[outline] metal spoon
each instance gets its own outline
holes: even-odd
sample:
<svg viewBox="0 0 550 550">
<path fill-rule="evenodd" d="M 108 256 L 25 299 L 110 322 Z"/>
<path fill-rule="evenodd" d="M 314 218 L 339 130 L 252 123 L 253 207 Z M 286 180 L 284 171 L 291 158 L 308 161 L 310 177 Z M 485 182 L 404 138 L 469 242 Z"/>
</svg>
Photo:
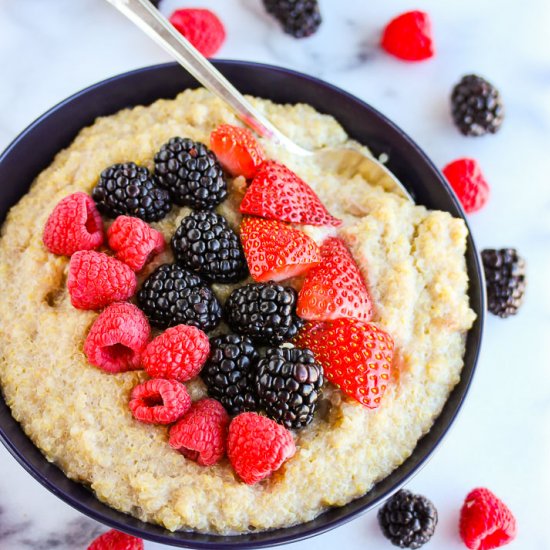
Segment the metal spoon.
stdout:
<svg viewBox="0 0 550 550">
<path fill-rule="evenodd" d="M 307 150 L 296 144 L 281 132 L 266 118 L 253 107 L 233 85 L 168 22 L 149 0 L 107 0 L 161 46 L 205 87 L 226 102 L 243 122 L 261 136 L 277 143 L 295 155 L 314 158 L 315 162 L 328 172 L 338 173 L 350 177 L 359 174 L 372 184 L 381 186 L 385 189 L 396 193 L 413 202 L 412 197 L 400 181 L 382 164 L 372 157 L 350 147 L 327 147 L 314 151 Z"/>
</svg>

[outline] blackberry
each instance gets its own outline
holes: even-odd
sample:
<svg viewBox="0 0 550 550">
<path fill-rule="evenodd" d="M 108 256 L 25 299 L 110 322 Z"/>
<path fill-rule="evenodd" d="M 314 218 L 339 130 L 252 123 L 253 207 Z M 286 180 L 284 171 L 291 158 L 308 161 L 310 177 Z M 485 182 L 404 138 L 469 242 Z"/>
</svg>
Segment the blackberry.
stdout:
<svg viewBox="0 0 550 550">
<path fill-rule="evenodd" d="M 239 238 L 229 226 L 225 218 L 217 213 L 208 211 L 194 212 L 182 220 L 171 241 L 171 246 L 178 263 L 199 274 L 209 281 L 223 283 L 235 282 L 244 278 L 247 274 L 246 261 Z"/>
<path fill-rule="evenodd" d="M 127 215 L 137 217 L 147 222 L 159 221 L 167 215 L 171 208 L 169 194 L 164 190 L 156 186 L 152 176 L 146 167 L 139 166 L 132 162 L 120 164 L 115 164 L 103 170 L 97 183 L 92 192 L 92 197 L 96 203 L 99 210 L 108 217 L 115 218 L 120 215 Z"/>
<path fill-rule="evenodd" d="M 481 255 L 485 273 L 488 302 L 488 310 L 495 315 L 505 318 L 511 315 L 515 315 L 522 304 L 526 286 L 526 278 L 525 261 L 518 254 L 516 249 L 510 248 L 496 250 L 492 249 L 482 250 Z"/>
<path fill-rule="evenodd" d="M 195 326 L 205 331 L 213 330 L 220 323 L 222 312 L 221 305 L 211 290 L 200 277 L 175 264 L 163 264 L 156 269 L 144 282 L 137 296 L 138 305 L 148 317 L 152 325 L 163 329 L 174 325 L 183 324 Z"/>
<path fill-rule="evenodd" d="M 285 33 L 289 34 L 297 38 L 302 38 L 307 37 L 315 33 L 318 29 L 322 21 L 319 6 L 317 0 L 263 0 L 266 11 L 274 16 L 281 24 Z"/>
<path fill-rule="evenodd" d="M 177 204 L 183 206 L 188 206 L 194 209 L 211 209 L 222 202 L 227 196 L 227 185 L 223 171 L 215 155 L 203 144 L 187 138 L 173 137 L 161 147 L 155 156 L 155 172 L 160 186 L 168 190 L 173 201 Z"/>
<path fill-rule="evenodd" d="M 207 387 L 209 396 L 219 400 L 230 414 L 235 415 L 245 411 L 253 411 L 257 409 L 257 397 L 254 390 L 254 378 L 259 356 L 252 342 L 248 337 L 232 334 L 212 338 L 210 342 L 210 353 L 200 375 Z"/>
<path fill-rule="evenodd" d="M 423 496 L 414 494 L 407 490 L 400 490 L 387 501 L 378 513 L 378 520 L 384 536 L 390 540 L 392 544 L 401 548 L 407 548 L 416 549 L 428 542 L 434 533 L 438 518 L 437 511 L 432 502 Z"/>
<path fill-rule="evenodd" d="M 453 120 L 461 133 L 467 136 L 479 136 L 489 133 L 496 133 L 502 124 L 504 112 L 502 100 L 499 91 L 491 84 L 481 77 L 472 74 L 464 76 L 454 87 L 451 96 L 451 104 Z"/>
<path fill-rule="evenodd" d="M 268 416 L 289 429 L 300 429 L 308 425 L 313 419 L 321 387 L 323 383 L 323 374 L 322 367 L 316 362 L 312 350 L 296 348 L 284 343 L 281 347 L 268 349 L 266 353 L 266 357 L 260 360 L 256 374 L 255 386 L 259 399 L 260 406 L 265 409 Z"/>
<path fill-rule="evenodd" d="M 246 335 L 256 341 L 276 345 L 286 340 L 292 339 L 303 325 L 303 321 L 295 314 L 297 294 L 293 288 L 284 286 L 271 282 L 265 283 L 251 283 L 236 289 L 231 293 L 225 304 L 225 316 L 227 323 L 233 331 Z"/>
</svg>

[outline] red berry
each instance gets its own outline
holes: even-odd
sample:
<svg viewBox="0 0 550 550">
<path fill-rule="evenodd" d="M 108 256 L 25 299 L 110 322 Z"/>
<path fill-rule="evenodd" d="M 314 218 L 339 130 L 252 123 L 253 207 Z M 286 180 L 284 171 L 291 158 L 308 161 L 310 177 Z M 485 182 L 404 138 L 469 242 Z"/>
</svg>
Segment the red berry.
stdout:
<svg viewBox="0 0 550 550">
<path fill-rule="evenodd" d="M 237 475 L 247 484 L 253 484 L 264 479 L 280 468 L 283 463 L 294 455 L 296 451 L 295 443 L 291 434 L 287 429 L 268 418 L 255 413 L 249 413 L 245 412 L 235 417 L 230 424 L 227 442 L 227 453 L 230 461 Z"/>
<path fill-rule="evenodd" d="M 268 220 L 250 217 L 244 218 L 241 224 L 241 239 L 249 270 L 253 279 L 258 282 L 273 281 L 279 281 L 300 275 L 319 263 L 321 256 L 318 246 L 309 236 L 287 224 L 273 220 Z"/>
<path fill-rule="evenodd" d="M 517 530 L 516 521 L 512 513 L 506 505 L 489 490 L 485 488 L 476 488 L 468 494 L 461 510 L 459 527 L 461 539 L 470 550 L 488 550 L 500 547 L 509 543 L 516 537 Z"/>
<path fill-rule="evenodd" d="M 109 306 L 98 316 L 90 329 L 84 344 L 84 351 L 90 363 L 109 373 L 117 373 L 140 368 L 140 355 L 150 338 L 150 328 L 147 318 L 139 308 L 129 303 L 114 303 Z"/>
<path fill-rule="evenodd" d="M 142 539 L 117 531 L 113 529 L 99 536 L 89 545 L 87 550 L 144 550 L 144 544 Z"/>
<path fill-rule="evenodd" d="M 368 322 L 372 316 L 372 303 L 365 284 L 358 267 L 343 241 L 339 238 L 334 237 L 326 240 L 321 247 L 322 260 L 320 264 L 309 271 L 299 293 L 297 305 L 297 314 L 304 319 L 313 320 L 332 320 L 345 317 Z"/>
<path fill-rule="evenodd" d="M 241 175 L 248 179 L 253 178 L 264 159 L 265 155 L 262 149 L 249 129 L 226 124 L 222 124 L 211 133 L 210 138 L 210 148 L 215 154 L 225 170 L 233 176 L 237 176 Z"/>
<path fill-rule="evenodd" d="M 152 379 L 133 387 L 129 407 L 134 417 L 138 420 L 145 423 L 164 424 L 170 424 L 180 419 L 191 408 L 191 399 L 185 386 L 176 380 Z"/>
<path fill-rule="evenodd" d="M 402 14 L 390 21 L 383 32 L 381 45 L 384 50 L 398 58 L 408 61 L 418 61 L 430 58 L 434 55 L 434 47 L 432 35 L 431 22 L 427 13 L 420 11 L 411 11 Z"/>
<path fill-rule="evenodd" d="M 474 159 L 468 158 L 461 158 L 450 163 L 443 168 L 443 173 L 456 194 L 464 209 L 468 214 L 479 210 L 485 205 L 488 200 L 490 192 L 489 186 L 482 173 L 479 165 Z"/>
<path fill-rule="evenodd" d="M 149 376 L 156 378 L 174 379 L 183 382 L 195 377 L 200 371 L 208 355 L 210 348 L 208 337 L 203 331 L 195 327 L 181 324 L 168 329 L 150 342 L 142 355 L 142 363 Z"/>
<path fill-rule="evenodd" d="M 57 204 L 47 220 L 44 228 L 43 237 L 44 244 L 49 251 L 55 254 L 70 256 L 75 252 L 81 250 L 92 250 L 98 248 L 104 241 L 102 220 L 93 200 L 90 196 L 83 192 L 76 192 L 64 198 Z"/>
<path fill-rule="evenodd" d="M 169 20 L 180 33 L 196 48 L 206 57 L 212 57 L 220 48 L 225 40 L 226 35 L 224 25 L 217 16 L 211 11 L 206 9 L 180 9 L 172 13 Z"/>
<path fill-rule="evenodd" d="M 163 251 L 165 247 L 165 243 L 163 235 L 139 218 L 127 216 L 119 216 L 112 224 L 107 233 L 109 247 L 115 252 L 118 259 L 126 264 L 135 271 L 140 271 L 153 255 L 157 254 Z"/>
<path fill-rule="evenodd" d="M 320 226 L 326 225 L 339 226 L 342 222 L 330 214 L 310 186 L 285 166 L 275 161 L 268 160 L 262 164 L 244 196 L 240 206 L 241 213 L 282 221 Z"/>
<path fill-rule="evenodd" d="M 125 301 L 134 294 L 137 282 L 134 272 L 125 264 L 116 259 L 105 254 L 93 251 L 78 251 L 71 256 L 67 285 L 72 305 L 79 309 L 99 309 L 117 301 Z"/>
<path fill-rule="evenodd" d="M 178 450 L 186 457 L 197 462 L 200 466 L 210 466 L 218 462 L 225 455 L 227 432 L 230 419 L 228 414 L 222 405 L 217 400 L 207 398 L 194 403 L 184 417 L 171 427 L 169 437 L 169 443 L 171 447 Z"/>
<path fill-rule="evenodd" d="M 347 319 L 342 319 L 324 323 L 306 323 L 293 341 L 297 346 L 309 348 L 323 367 L 327 379 L 348 395 L 367 407 L 373 409 L 379 406 L 390 379 L 394 345 L 391 336 L 373 324 Z"/>
</svg>

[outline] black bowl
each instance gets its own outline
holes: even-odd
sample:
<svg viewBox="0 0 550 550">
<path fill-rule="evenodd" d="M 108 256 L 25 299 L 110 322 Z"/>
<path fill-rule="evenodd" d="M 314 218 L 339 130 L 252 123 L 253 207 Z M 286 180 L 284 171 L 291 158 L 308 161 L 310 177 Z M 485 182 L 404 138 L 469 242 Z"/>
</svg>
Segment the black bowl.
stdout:
<svg viewBox="0 0 550 550">
<path fill-rule="evenodd" d="M 86 487 L 67 478 L 61 470 L 49 463 L 28 438 L 14 419 L 4 401 L 0 397 L 0 438 L 19 463 L 36 479 L 54 494 L 81 512 L 110 526 L 149 540 L 179 547 L 216 549 L 265 547 L 287 543 L 316 535 L 342 524 L 374 507 L 405 483 L 418 471 L 441 442 L 454 420 L 463 402 L 472 379 L 480 347 L 485 309 L 484 286 L 482 270 L 473 240 L 468 236 L 467 265 L 470 282 L 469 294 L 471 305 L 479 317 L 468 334 L 464 368 L 460 382 L 455 388 L 429 433 L 420 440 L 413 453 L 401 466 L 379 483 L 366 495 L 342 507 L 328 510 L 313 521 L 288 528 L 231 537 L 214 536 L 191 532 L 170 532 L 158 526 L 142 522 L 102 504 Z M 306 102 L 322 112 L 331 114 L 340 122 L 351 137 L 369 146 L 376 154 L 385 153 L 389 155 L 388 167 L 407 185 L 419 204 L 449 212 L 454 216 L 464 218 L 464 213 L 442 175 L 418 146 L 396 126 L 373 108 L 347 93 L 320 80 L 295 72 L 271 66 L 233 61 L 219 61 L 214 64 L 241 92 L 267 98 L 280 103 Z M 70 144 L 80 129 L 92 123 L 96 117 L 112 114 L 123 108 L 150 103 L 160 98 L 171 98 L 184 89 L 197 87 L 197 82 L 177 64 L 173 63 L 144 68 L 111 78 L 77 93 L 50 110 L 21 133 L 0 157 L 0 222 L 4 220 L 8 211 L 28 190 L 35 177 L 51 163 L 56 153 Z"/>
</svg>

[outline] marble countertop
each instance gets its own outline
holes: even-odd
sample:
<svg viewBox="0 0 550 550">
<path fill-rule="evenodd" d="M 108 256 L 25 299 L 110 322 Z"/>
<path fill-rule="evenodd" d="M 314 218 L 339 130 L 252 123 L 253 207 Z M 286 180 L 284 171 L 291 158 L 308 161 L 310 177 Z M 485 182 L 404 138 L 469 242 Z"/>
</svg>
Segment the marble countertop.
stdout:
<svg viewBox="0 0 550 550">
<path fill-rule="evenodd" d="M 320 0 L 325 21 L 318 35 L 300 42 L 284 35 L 264 13 L 260 0 L 164 0 L 162 11 L 167 14 L 180 5 L 214 8 L 226 25 L 228 37 L 218 57 L 264 62 L 292 68 L 323 78 L 372 104 L 409 133 L 439 166 L 461 156 L 477 157 L 493 190 L 488 207 L 469 218 L 479 248 L 515 246 L 528 261 L 528 297 L 519 315 L 505 321 L 489 316 L 475 382 L 459 418 L 433 458 L 408 487 L 426 495 L 438 506 L 440 522 L 429 548 L 433 550 L 464 549 L 457 535 L 458 512 L 466 492 L 476 486 L 488 486 L 508 503 L 518 519 L 519 536 L 511 548 L 541 550 L 550 548 L 548 493 L 550 489 L 550 167 L 550 47 L 548 43 L 550 4 L 545 0 L 524 0 L 520 5 L 510 0 L 464 0 L 456 3 L 433 0 L 374 2 Z M 92 83 L 133 68 L 166 61 L 169 57 L 102 0 L 0 0 L 0 149 L 4 148 L 26 125 L 58 101 Z M 93 537 L 106 529 L 61 502 L 29 476 L 2 447 L 0 453 L 0 550 L 84 550 Z M 464 138 L 453 128 L 448 107 L 449 88 L 465 73 L 480 73 L 500 87 L 506 106 L 506 119 L 499 134 L 478 139 Z M 380 30 L 393 15 L 415 7 L 427 10 L 434 21 L 437 56 L 420 64 L 405 64 L 382 53 L 377 46 Z M 375 511 L 315 539 L 289 545 L 289 549 L 391 549 L 378 530 Z M 160 545 L 146 543 L 146 550 L 160 549 Z"/>
</svg>

